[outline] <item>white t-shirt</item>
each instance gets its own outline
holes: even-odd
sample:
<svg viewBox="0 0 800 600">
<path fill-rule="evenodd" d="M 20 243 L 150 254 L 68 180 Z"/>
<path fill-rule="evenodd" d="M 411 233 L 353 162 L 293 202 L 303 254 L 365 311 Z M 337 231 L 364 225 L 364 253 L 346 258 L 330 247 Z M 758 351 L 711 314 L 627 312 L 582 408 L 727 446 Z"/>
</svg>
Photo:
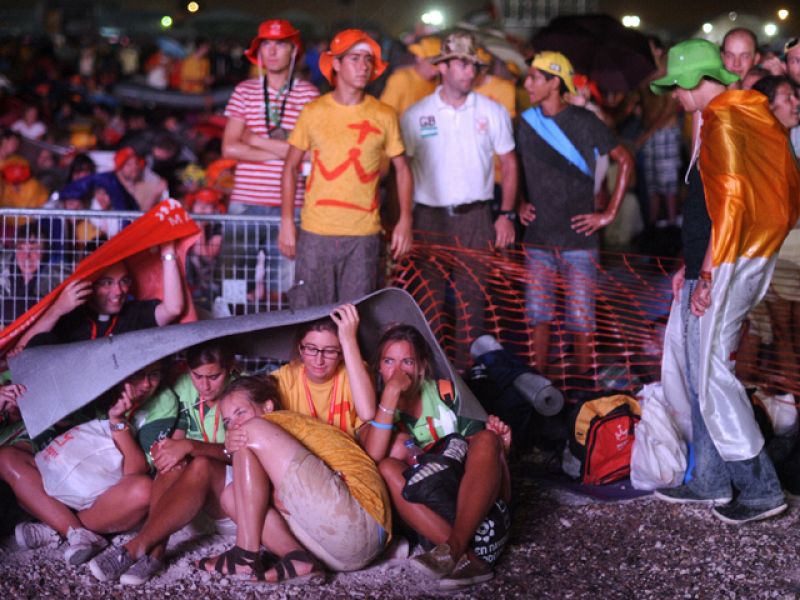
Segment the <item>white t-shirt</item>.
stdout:
<svg viewBox="0 0 800 600">
<path fill-rule="evenodd" d="M 479 94 L 470 93 L 461 107 L 455 108 L 441 100 L 439 85 L 436 91 L 409 108 L 402 117 L 401 126 L 406 153 L 409 157 L 414 178 L 414 201 L 435 208 L 492 199 L 494 184 L 494 154 L 503 155 L 514 150 L 515 146 L 510 115 L 502 105 Z"/>
<path fill-rule="evenodd" d="M 14 122 L 11 126 L 11 130 L 27 138 L 37 140 L 41 139 L 45 134 L 47 130 L 43 122 L 37 121 L 30 125 L 21 119 Z"/>
</svg>

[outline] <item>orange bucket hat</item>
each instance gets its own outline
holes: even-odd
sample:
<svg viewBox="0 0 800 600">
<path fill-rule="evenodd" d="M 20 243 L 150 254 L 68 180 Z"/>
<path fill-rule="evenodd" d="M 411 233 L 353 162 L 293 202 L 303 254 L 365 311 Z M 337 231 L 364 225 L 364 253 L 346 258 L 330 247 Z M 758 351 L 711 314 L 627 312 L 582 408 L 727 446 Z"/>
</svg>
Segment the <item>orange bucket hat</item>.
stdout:
<svg viewBox="0 0 800 600">
<path fill-rule="evenodd" d="M 272 19 L 261 22 L 256 36 L 252 41 L 250 46 L 244 53 L 251 63 L 258 64 L 258 51 L 261 44 L 264 40 L 287 40 L 294 44 L 297 50 L 298 58 L 303 51 L 300 33 L 290 22 L 282 19 Z"/>
<path fill-rule="evenodd" d="M 389 65 L 381 59 L 381 49 L 378 43 L 362 30 L 354 29 L 348 29 L 340 32 L 335 35 L 330 44 L 330 49 L 320 55 L 319 64 L 320 70 L 327 80 L 332 84 L 334 75 L 332 66 L 333 58 L 341 55 L 360 43 L 365 43 L 370 47 L 374 60 L 374 67 L 370 79 L 371 82 L 381 76 Z"/>
</svg>

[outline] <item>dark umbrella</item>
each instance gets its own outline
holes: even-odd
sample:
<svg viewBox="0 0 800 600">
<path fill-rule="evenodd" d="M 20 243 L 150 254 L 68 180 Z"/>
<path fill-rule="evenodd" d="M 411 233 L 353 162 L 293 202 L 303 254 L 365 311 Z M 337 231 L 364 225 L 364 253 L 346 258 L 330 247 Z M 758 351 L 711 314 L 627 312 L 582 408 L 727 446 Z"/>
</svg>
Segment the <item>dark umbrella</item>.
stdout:
<svg viewBox="0 0 800 600">
<path fill-rule="evenodd" d="M 593 15 L 567 16 L 555 18 L 533 38 L 533 45 L 537 51 L 550 50 L 561 52 L 569 58 L 577 72 L 586 75 L 604 91 L 625 91 L 633 89 L 653 73 L 656 68 L 652 58 L 647 37 L 637 31 L 625 27 L 617 20 L 607 15 Z"/>
</svg>

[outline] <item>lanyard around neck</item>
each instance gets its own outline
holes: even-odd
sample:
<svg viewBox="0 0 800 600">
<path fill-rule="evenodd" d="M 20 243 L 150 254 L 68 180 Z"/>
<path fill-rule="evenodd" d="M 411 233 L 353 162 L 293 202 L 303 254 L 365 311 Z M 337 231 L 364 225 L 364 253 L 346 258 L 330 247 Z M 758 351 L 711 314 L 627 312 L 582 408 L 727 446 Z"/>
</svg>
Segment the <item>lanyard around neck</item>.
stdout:
<svg viewBox="0 0 800 600">
<path fill-rule="evenodd" d="M 211 442 L 206 432 L 204 420 L 205 416 L 205 401 L 201 401 L 199 406 L 200 424 L 201 432 L 206 443 L 217 443 L 217 436 L 220 419 L 220 413 L 218 405 L 216 408 L 214 420 L 213 438 L 213 442 Z"/>
<path fill-rule="evenodd" d="M 339 427 L 342 431 L 347 432 L 347 424 L 346 415 L 349 411 L 349 402 L 344 401 L 336 405 L 337 394 L 340 384 L 344 377 L 343 373 L 334 377 L 333 385 L 328 399 L 329 407 L 329 412 L 327 422 L 330 425 L 334 425 L 334 418 L 337 406 L 339 410 Z M 305 369 L 303 366 L 302 376 L 302 380 L 310 414 L 313 418 L 318 418 L 311 393 Z"/>
</svg>

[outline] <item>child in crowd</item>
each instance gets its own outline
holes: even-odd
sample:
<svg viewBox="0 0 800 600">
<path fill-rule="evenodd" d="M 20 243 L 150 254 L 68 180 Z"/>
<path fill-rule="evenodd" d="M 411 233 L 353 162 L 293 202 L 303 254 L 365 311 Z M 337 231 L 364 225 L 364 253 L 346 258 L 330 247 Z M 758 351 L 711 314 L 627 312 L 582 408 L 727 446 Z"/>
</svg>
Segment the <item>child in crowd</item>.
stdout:
<svg viewBox="0 0 800 600">
<path fill-rule="evenodd" d="M 145 454 L 137 442 L 136 433 L 129 420 L 148 421 L 146 414 L 158 404 L 151 400 L 161 381 L 161 365 L 157 361 L 131 376 L 112 392 L 31 441 L 23 439 L 18 443 L 0 447 L 0 479 L 11 487 L 20 505 L 43 523 L 20 523 L 15 530 L 17 543 L 24 548 L 33 549 L 67 540 L 65 559 L 68 565 L 81 565 L 106 546 L 107 542 L 102 535 L 131 529 L 146 515 L 150 499 L 151 486 Z M 96 495 L 61 500 L 48 494 L 37 458 L 48 460 L 55 454 L 70 452 L 73 427 L 88 422 L 93 417 L 101 417 L 100 426 L 109 429 L 107 433 L 122 456 L 122 473 L 117 482 L 104 491 L 96 490 Z M 13 404 L 25 390 L 17 384 Z M 106 400 L 114 403 L 110 407 L 104 408 Z"/>
<path fill-rule="evenodd" d="M 373 418 L 375 411 L 375 396 L 373 386 L 358 345 L 357 334 L 359 319 L 357 308 L 350 303 L 336 308 L 328 318 L 306 324 L 299 329 L 296 358 L 273 373 L 277 380 L 283 404 L 286 409 L 317 418 L 353 436 L 361 425 Z"/>
<path fill-rule="evenodd" d="M 230 446 L 234 466 L 233 501 L 237 531 L 237 545 L 219 556 L 199 561 L 198 568 L 248 576 L 271 583 L 320 584 L 325 579 L 319 561 L 336 571 L 356 570 L 364 567 L 382 552 L 388 540 L 391 517 L 388 495 L 375 465 L 349 435 L 314 418 L 289 411 L 268 412 L 262 417 L 239 424 L 251 414 L 250 405 L 266 395 L 255 378 L 243 378 L 233 383 L 223 394 L 221 408 L 226 424 L 240 432 Z M 265 564 L 259 550 L 262 544 L 279 557 L 273 565 Z"/>
<path fill-rule="evenodd" d="M 163 568 L 167 539 L 174 533 L 189 523 L 203 510 L 214 519 L 224 521 L 233 507 L 222 509 L 221 496 L 230 478 L 225 476 L 230 454 L 224 445 L 227 425 L 222 418 L 219 401 L 224 388 L 234 380 L 234 359 L 228 350 L 215 342 L 194 347 L 187 351 L 186 360 L 189 372 L 181 376 L 171 388 L 179 398 L 180 415 L 175 433 L 169 438 L 155 443 L 151 451 L 157 474 L 154 484 L 149 514 L 139 534 L 123 546 L 110 548 L 89 563 L 90 570 L 101 582 L 119 578 L 122 584 L 137 585 L 145 582 Z M 277 402 L 278 393 L 273 381 L 262 388 L 264 395 L 259 398 L 262 413 L 265 403 Z"/>
<path fill-rule="evenodd" d="M 378 343 L 376 368 L 383 383 L 383 390 L 375 419 L 362 433 L 363 444 L 369 455 L 379 463 L 380 472 L 387 484 L 396 510 L 403 521 L 435 546 L 432 550 L 412 559 L 412 565 L 426 576 L 439 580 L 442 587 L 453 588 L 485 581 L 493 577 L 492 568 L 473 553 L 469 546 L 476 529 L 499 498 L 510 500 L 510 477 L 505 457 L 511 442 L 511 429 L 497 417 L 489 416 L 484 428 L 480 422 L 458 416 L 458 399 L 451 390 L 452 399 L 442 398 L 441 390 L 452 385 L 441 385 L 433 378 L 431 350 L 420 332 L 412 326 L 398 325 L 388 330 Z M 405 441 L 411 439 L 420 448 L 425 449 L 450 433 L 461 433 L 468 442 L 464 473 L 458 491 L 455 518 L 453 524 L 423 504 L 411 502 L 404 498 L 402 492 L 406 484 L 404 473 L 408 468 Z M 395 425 L 402 430 L 395 433 Z"/>
</svg>

